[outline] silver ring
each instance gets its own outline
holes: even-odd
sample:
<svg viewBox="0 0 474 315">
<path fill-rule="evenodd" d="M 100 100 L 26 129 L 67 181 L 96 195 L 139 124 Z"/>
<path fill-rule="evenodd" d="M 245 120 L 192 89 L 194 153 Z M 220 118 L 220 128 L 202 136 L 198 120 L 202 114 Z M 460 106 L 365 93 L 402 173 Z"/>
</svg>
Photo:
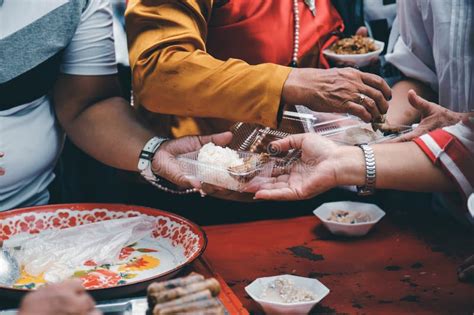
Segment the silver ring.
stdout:
<svg viewBox="0 0 474 315">
<path fill-rule="evenodd" d="M 359 98 L 358 99 L 358 103 L 359 105 L 363 105 L 367 97 L 366 95 L 360 93 L 359 95 L 358 93 Z"/>
</svg>

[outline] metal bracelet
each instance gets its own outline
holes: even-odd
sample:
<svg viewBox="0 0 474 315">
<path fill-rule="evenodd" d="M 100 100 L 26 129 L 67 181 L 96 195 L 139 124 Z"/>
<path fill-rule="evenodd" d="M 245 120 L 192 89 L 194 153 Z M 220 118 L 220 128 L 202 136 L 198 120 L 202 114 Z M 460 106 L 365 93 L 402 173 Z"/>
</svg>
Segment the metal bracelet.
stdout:
<svg viewBox="0 0 474 315">
<path fill-rule="evenodd" d="M 357 186 L 358 194 L 364 196 L 368 195 L 372 195 L 375 191 L 376 181 L 376 166 L 375 155 L 373 149 L 369 145 L 365 144 L 358 145 L 362 150 L 364 154 L 365 163 L 366 169 L 366 177 L 364 186 Z"/>
</svg>

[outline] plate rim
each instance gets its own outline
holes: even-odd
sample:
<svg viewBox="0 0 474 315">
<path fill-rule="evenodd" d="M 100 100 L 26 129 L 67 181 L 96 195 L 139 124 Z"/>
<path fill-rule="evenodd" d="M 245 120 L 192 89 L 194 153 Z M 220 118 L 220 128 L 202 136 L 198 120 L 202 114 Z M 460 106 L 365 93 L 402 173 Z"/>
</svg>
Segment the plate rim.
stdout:
<svg viewBox="0 0 474 315">
<path fill-rule="evenodd" d="M 78 207 L 93 207 L 90 210 L 96 209 L 101 207 L 109 211 L 114 211 L 107 208 L 108 207 L 117 207 L 130 210 L 144 210 L 148 212 L 153 212 L 158 211 L 195 227 L 202 235 L 202 247 L 186 262 L 180 264 L 174 268 L 163 273 L 158 276 L 150 277 L 137 282 L 123 284 L 111 287 L 103 288 L 84 289 L 88 292 L 102 292 L 131 286 L 152 281 L 155 279 L 165 277 L 170 275 L 193 263 L 197 259 L 202 256 L 207 247 L 208 243 L 207 235 L 201 226 L 186 218 L 177 214 L 165 210 L 144 206 L 120 203 L 66 203 L 62 204 L 53 204 L 18 208 L 0 212 L 0 220 L 4 219 L 11 216 L 5 214 L 20 214 L 32 212 L 33 209 L 39 210 L 39 212 L 50 212 L 41 210 L 51 209 L 55 209 L 51 213 L 61 209 L 68 210 L 77 210 L 81 211 L 87 209 L 78 209 Z M 27 293 L 36 291 L 38 289 L 32 289 L 16 288 L 0 285 L 0 290 L 7 290 L 22 293 Z"/>
</svg>

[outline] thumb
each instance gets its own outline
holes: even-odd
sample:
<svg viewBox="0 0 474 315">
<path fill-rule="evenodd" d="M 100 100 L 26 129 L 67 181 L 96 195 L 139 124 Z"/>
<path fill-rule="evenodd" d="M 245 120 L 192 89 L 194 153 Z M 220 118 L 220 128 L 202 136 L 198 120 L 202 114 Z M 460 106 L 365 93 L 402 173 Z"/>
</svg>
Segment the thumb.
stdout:
<svg viewBox="0 0 474 315">
<path fill-rule="evenodd" d="M 269 149 L 269 153 L 273 154 L 277 154 L 281 152 L 286 152 L 290 150 L 291 149 L 301 149 L 303 141 L 307 135 L 303 134 L 296 134 L 298 135 L 293 135 L 277 141 L 272 142 L 270 145 Z"/>
<path fill-rule="evenodd" d="M 368 37 L 368 31 L 367 27 L 363 26 L 361 27 L 359 27 L 355 34 L 356 35 L 358 35 L 364 37 Z"/>
<path fill-rule="evenodd" d="M 204 145 L 211 142 L 215 144 L 220 146 L 224 146 L 230 143 L 232 139 L 233 135 L 231 132 L 223 132 L 225 133 L 221 133 L 207 136 L 200 136 L 199 138 L 201 145 Z"/>
<path fill-rule="evenodd" d="M 428 101 L 418 95 L 415 91 L 411 89 L 408 93 L 408 100 L 411 106 L 415 108 L 417 110 L 424 116 L 427 114 L 434 105 Z"/>
</svg>

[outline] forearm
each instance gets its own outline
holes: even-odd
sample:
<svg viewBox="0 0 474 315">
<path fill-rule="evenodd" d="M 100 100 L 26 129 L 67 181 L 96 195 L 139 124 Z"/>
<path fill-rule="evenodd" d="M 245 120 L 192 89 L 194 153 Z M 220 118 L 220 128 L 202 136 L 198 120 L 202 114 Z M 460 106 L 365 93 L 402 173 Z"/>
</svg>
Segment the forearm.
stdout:
<svg viewBox="0 0 474 315">
<path fill-rule="evenodd" d="M 117 97 L 113 97 L 99 102 L 87 107 L 75 117 L 71 119 L 63 126 L 68 136 L 77 146 L 96 159 L 113 167 L 131 171 L 137 171 L 137 167 L 139 155 L 144 145 L 153 135 L 138 118 L 134 109 L 123 98 Z"/>
<path fill-rule="evenodd" d="M 241 121 L 255 123 L 275 127 L 277 123 L 277 115 L 281 100 L 281 95 L 284 83 L 290 71 L 290 68 L 269 64 L 252 66 L 240 60 L 230 59 L 224 62 L 216 59 L 209 55 L 198 51 L 192 53 L 179 51 L 176 47 L 170 47 L 147 58 L 147 62 L 135 66 L 133 70 L 134 83 L 134 91 L 138 102 L 150 111 L 159 113 L 192 117 L 203 117 L 220 118 L 232 121 Z"/>
<path fill-rule="evenodd" d="M 419 81 L 407 79 L 399 82 L 392 87 L 392 99 L 389 104 L 390 104 L 387 114 L 387 121 L 396 125 L 409 125 L 415 123 L 419 120 L 419 112 L 409 104 L 407 95 L 409 90 L 412 89 L 420 96 L 430 101 L 436 101 L 436 95 L 429 87 Z"/>
<path fill-rule="evenodd" d="M 376 189 L 391 189 L 409 191 L 443 192 L 455 190 L 455 185 L 440 168 L 436 167 L 420 149 L 414 142 L 407 142 L 405 143 L 372 145 L 375 154 L 377 178 L 376 179 Z M 357 147 L 341 147 L 338 151 L 338 184 L 343 185 L 364 185 L 366 176 L 364 157 L 361 149 Z"/>
<path fill-rule="evenodd" d="M 205 0 L 175 1 L 156 1 L 148 3 L 143 1 L 133 0 L 130 4 L 126 15 L 130 54 L 130 61 L 133 72 L 133 82 L 136 101 L 152 112 L 184 116 L 221 118 L 234 121 L 244 121 L 258 123 L 270 126 L 276 126 L 283 85 L 291 68 L 270 64 L 252 66 L 238 59 L 219 60 L 206 53 L 207 22 L 211 14 L 213 1 Z"/>
</svg>

